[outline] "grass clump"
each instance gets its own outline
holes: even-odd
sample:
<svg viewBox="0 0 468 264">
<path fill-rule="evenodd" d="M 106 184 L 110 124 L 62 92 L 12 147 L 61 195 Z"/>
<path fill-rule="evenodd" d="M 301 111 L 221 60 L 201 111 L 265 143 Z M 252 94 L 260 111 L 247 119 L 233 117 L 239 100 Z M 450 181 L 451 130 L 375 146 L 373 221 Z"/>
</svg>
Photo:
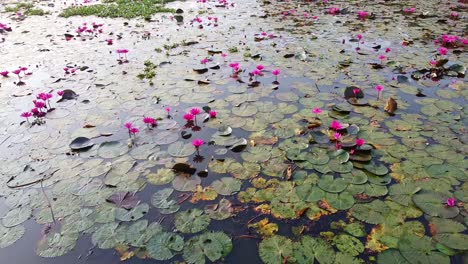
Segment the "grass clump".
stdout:
<svg viewBox="0 0 468 264">
<path fill-rule="evenodd" d="M 5 8 L 5 12 L 12 12 L 16 13 L 21 11 L 22 12 L 26 15 L 35 16 L 40 16 L 48 14 L 49 13 L 44 11 L 44 10 L 36 8 L 34 8 L 34 5 L 30 3 L 19 3 L 13 6 L 8 6 Z"/>
<path fill-rule="evenodd" d="M 147 79 L 148 80 L 150 85 L 154 85 L 153 80 L 152 80 L 156 75 L 156 71 L 157 65 L 148 60 L 147 59 L 144 63 L 145 67 L 143 71 L 143 72 L 138 74 L 137 77 L 141 80 Z"/>
<path fill-rule="evenodd" d="M 153 14 L 163 12 L 174 12 L 175 10 L 164 7 L 164 3 L 172 0 L 167 1 L 161 0 L 107 0 L 102 4 L 93 5 L 87 6 L 71 7 L 64 10 L 60 15 L 61 17 L 82 16 L 86 16 L 95 15 L 99 17 L 108 17 L 115 18 L 119 17 L 128 19 L 138 17 L 142 17 L 149 20 Z"/>
</svg>

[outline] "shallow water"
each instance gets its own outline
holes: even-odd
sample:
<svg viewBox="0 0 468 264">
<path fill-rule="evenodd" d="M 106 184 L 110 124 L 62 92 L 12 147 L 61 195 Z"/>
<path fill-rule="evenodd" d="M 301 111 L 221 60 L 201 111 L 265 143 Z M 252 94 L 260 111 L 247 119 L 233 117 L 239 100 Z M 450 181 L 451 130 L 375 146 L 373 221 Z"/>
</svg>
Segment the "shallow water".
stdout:
<svg viewBox="0 0 468 264">
<path fill-rule="evenodd" d="M 273 193 L 286 196 L 275 205 L 275 197 L 242 203 L 237 190 L 231 195 L 218 195 L 215 201 L 182 202 L 178 212 L 214 204 L 224 197 L 231 202 L 236 213 L 225 220 L 212 220 L 206 230 L 224 232 L 232 239 L 232 251 L 214 263 L 262 263 L 258 246 L 283 236 L 297 243 L 303 237 L 313 237 L 331 244 L 330 262 L 337 256 L 336 263 L 370 262 L 381 254 L 371 250 L 365 235 L 357 238 L 366 248 L 352 257 L 335 245 L 329 235 L 344 235 L 345 231 L 329 227 L 332 221 L 361 222 L 367 236 L 378 224 L 398 227 L 396 237 L 382 237 L 378 240 L 411 264 L 421 260 L 416 253 L 409 260 L 401 229 L 413 237 L 431 239 L 430 257 L 442 254 L 435 247 L 439 237 L 432 233 L 429 224 L 440 219 L 448 226 L 461 225 L 460 235 L 449 232 L 450 239 L 460 239 L 443 246 L 459 250 L 450 257 L 443 255 L 441 263 L 466 263 L 467 192 L 466 101 L 468 93 L 465 74 L 443 77 L 439 80 L 410 78 L 415 71 L 430 68 L 428 61 L 447 57 L 449 65 L 467 65 L 466 45 L 449 49 L 449 55 L 439 56 L 433 40 L 446 33 L 466 38 L 466 5 L 454 1 L 442 6 L 436 1 L 383 1 L 331 1 L 325 5 L 320 2 L 262 2 L 238 0 L 228 8 L 215 7 L 215 1 L 204 5 L 193 1 L 168 3 L 168 7 L 184 9 L 184 23 L 178 25 L 169 14 L 156 14 L 151 21 L 84 17 L 60 18 L 57 13 L 75 2 L 52 1 L 55 7 L 42 3 L 37 5 L 52 14 L 16 21 L 15 15 L 0 12 L 0 22 L 11 26 L 12 31 L 2 34 L 0 71 L 26 66 L 32 74 L 23 78 L 24 86 L 15 85 L 16 77 L 0 78 L 0 163 L 0 215 L 5 216 L 17 207 L 33 208 L 28 217 L 14 226 L 24 226 L 26 232 L 13 245 L 0 249 L 0 260 L 11 260 L 15 263 L 118 263 L 120 256 L 113 246 L 106 250 L 94 245 L 90 235 L 103 225 L 96 217 L 110 195 L 117 191 L 136 192 L 140 202 L 150 204 L 149 212 L 141 219 L 161 223 L 165 232 L 177 232 L 186 241 L 206 231 L 189 234 L 178 232 L 173 220 L 178 213 L 164 215 L 150 203 L 152 194 L 172 184 L 155 185 L 147 182 L 147 174 L 185 162 L 200 171 L 208 169 L 208 176 L 200 179 L 200 185 L 206 187 L 222 177 L 232 178 L 235 173 L 215 173 L 215 160 L 234 159 L 247 171 L 246 164 L 256 163 L 261 168 L 258 176 L 240 180 L 242 192 L 255 185 L 254 178 L 277 179 Z M 298 161 L 295 173 L 304 167 L 309 181 L 303 183 L 298 172 L 287 181 L 282 172 L 293 162 L 286 157 L 288 150 L 297 148 L 308 152 L 321 149 L 333 159 L 335 151 L 333 142 L 318 144 L 311 137 L 314 131 L 328 131 L 328 126 L 333 119 L 358 126 L 359 134 L 372 148 L 371 160 L 390 170 L 383 175 L 385 183 L 378 183 L 378 176 L 368 173 L 372 183 L 348 184 L 345 190 L 333 191 L 325 185 L 322 200 L 332 202 L 332 193 L 367 194 L 369 199 L 354 198 L 349 208 L 330 213 L 313 201 L 296 201 L 298 187 L 305 184 L 315 185 L 331 173 L 337 179 L 344 178 L 338 169 Z M 54 201 L 51 205 L 62 224 L 83 208 L 91 209 L 92 226 L 81 232 L 75 246 L 54 258 L 42 258 L 34 252 L 45 223 L 52 221 L 39 184 L 13 190 L 7 184 L 25 184 L 52 173 L 52 177 L 44 182 L 46 192 Z M 215 152 L 224 148 L 220 142 L 209 143 L 200 148 L 201 162 L 194 162 L 194 153 L 180 159 L 164 152 L 168 147 L 156 137 L 167 130 L 179 135 L 176 140 L 189 144 L 194 137 L 210 142 L 219 127 L 227 124 L 233 128 L 232 136 L 246 139 L 248 144 L 243 151 L 219 155 Z M 45 125 L 29 127 L 20 114 L 30 109 L 35 95 L 41 92 L 53 92 L 51 103 L 56 109 L 45 116 Z M 405 211 L 403 219 L 366 222 L 368 217 L 352 214 L 361 205 L 373 200 L 381 200 L 398 209 L 383 218 Z M 187 140 L 181 138 L 180 131 L 189 131 L 182 116 L 189 108 L 208 106 L 218 112 L 218 117 L 204 122 L 197 118 L 202 131 L 190 131 L 194 135 Z M 429 209 L 414 204 L 412 198 L 425 192 L 456 198 L 457 215 L 445 208 Z M 92 171 L 107 166 L 114 168 L 133 161 L 137 164 L 122 172 L 116 187 L 102 184 L 109 172 L 105 170 L 100 173 Z M 263 237 L 246 225 L 266 218 L 279 226 L 274 238 Z M 352 106 L 343 98 L 346 86 L 358 86 L 371 106 Z M 409 204 L 402 205 L 388 189 L 393 185 L 403 188 L 403 184 L 411 184 L 420 189 L 410 196 Z M 75 34 L 77 27 L 94 22 L 103 23 L 102 32 L 65 40 L 64 33 Z M 145 59 L 158 65 L 153 87 L 135 77 L 143 70 Z M 176 121 L 170 131 L 160 127 L 150 131 L 140 122 L 143 116 L 159 117 L 166 122 Z M 78 136 L 90 137 L 95 144 L 90 150 L 78 153 L 70 152 L 69 143 Z M 279 141 L 256 154 L 251 142 L 254 133 L 268 139 L 278 135 Z M 128 263 L 177 263 L 184 260 L 182 250 L 173 250 L 174 257 L 164 261 L 131 257 Z M 132 121 L 140 130 L 132 149 L 127 149 L 128 135 L 122 124 Z M 122 145 L 111 150 L 124 152 L 109 157 L 98 152 L 99 145 L 107 141 L 119 141 Z M 260 63 L 267 69 L 258 77 L 259 87 L 251 87 L 248 73 Z M 71 89 L 79 95 L 76 100 L 58 102 L 57 90 Z M 399 106 L 393 117 L 384 112 L 385 100 L 390 97 L 395 98 Z M 135 158 L 128 153 L 144 145 L 155 145 L 146 155 L 146 159 Z M 220 67 L 199 75 L 192 69 L 204 67 L 200 62 L 204 58 L 213 59 L 207 65 Z M 307 207 L 298 217 L 283 216 L 287 206 Z M 118 64 L 115 49 L 128 48 L 128 63 Z M 315 107 L 321 107 L 321 126 L 314 128 L 315 116 L 309 111 Z M 326 13 L 331 6 L 349 9 L 349 14 L 331 15 Z M 277 213 L 260 215 L 253 209 L 262 203 Z M 449 171 L 431 174 L 430 165 L 449 165 Z M 235 78 L 228 64 L 240 61 L 242 72 Z M 268 263 L 294 263 L 293 256 L 283 256 Z M 365 10 L 376 16 L 360 21 L 355 12 Z M 147 157 L 154 153 L 168 158 L 160 165 Z M 63 67 L 89 68 L 65 76 Z M 194 190 L 173 192 L 172 199 L 179 200 Z M 380 55 L 387 55 L 383 69 L 374 69 Z M 301 236 L 293 235 L 292 226 L 306 226 Z M 378 84 L 385 86 L 379 101 L 373 87 Z M 187 46 L 182 45 L 166 51 L 165 47 L 191 41 L 199 43 Z M 402 14 L 401 9 L 416 6 L 415 14 Z M 225 59 L 207 52 L 213 50 L 228 53 Z M 456 9 L 461 19 L 453 20 L 448 14 Z M 276 85 L 272 69 L 282 70 Z M 192 21 L 198 12 L 204 28 Z M 364 36 L 358 48 L 354 39 L 358 33 Z M 171 106 L 171 118 L 167 118 L 163 108 Z M 133 223 L 112 218 L 122 226 Z M 210 80 L 209 85 L 197 84 L 197 80 Z M 207 16 L 218 17 L 217 27 Z M 263 39 L 261 31 L 275 36 Z M 312 211 L 327 215 L 313 218 Z M 151 33 L 150 39 L 142 39 L 146 31 Z M 85 162 L 103 160 L 97 166 Z M 337 108 L 347 108 L 349 113 L 340 113 Z M 105 39 L 113 38 L 113 45 L 107 45 Z M 37 171 L 25 172 L 26 165 Z M 361 171 L 355 163 L 352 172 Z M 398 240 L 400 249 L 389 238 Z M 265 161 L 260 157 L 272 152 Z M 411 222 L 419 227 L 403 226 Z M 353 133 L 345 130 L 343 137 Z M 429 216 L 443 215 L 435 220 Z M 235 46 L 239 51 L 230 53 Z M 409 78 L 399 82 L 401 76 Z"/>
</svg>

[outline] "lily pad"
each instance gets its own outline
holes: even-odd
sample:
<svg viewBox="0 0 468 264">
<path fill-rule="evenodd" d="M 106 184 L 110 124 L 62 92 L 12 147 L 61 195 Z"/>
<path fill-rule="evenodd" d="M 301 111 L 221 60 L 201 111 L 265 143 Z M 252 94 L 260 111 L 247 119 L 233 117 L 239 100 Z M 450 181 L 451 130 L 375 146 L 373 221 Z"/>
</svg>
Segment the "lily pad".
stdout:
<svg viewBox="0 0 468 264">
<path fill-rule="evenodd" d="M 161 168 L 155 173 L 150 173 L 147 175 L 147 179 L 149 183 L 156 185 L 163 185 L 171 182 L 175 178 L 175 174 L 173 170 L 172 169 L 162 168 Z"/>
<path fill-rule="evenodd" d="M 441 193 L 435 192 L 425 191 L 427 192 L 423 192 L 413 195 L 413 201 L 416 205 L 418 207 L 425 213 L 431 216 L 437 216 L 445 218 L 452 218 L 456 217 L 459 213 L 458 207 L 449 207 L 445 204 L 447 197 Z"/>
<path fill-rule="evenodd" d="M 77 137 L 70 143 L 69 147 L 73 150 L 84 150 L 92 147 L 94 144 L 89 138 L 83 137 Z"/>
<path fill-rule="evenodd" d="M 148 242 L 146 247 L 149 256 L 157 260 L 166 260 L 171 259 L 174 255 L 174 251 L 178 252 L 182 250 L 184 246 L 184 241 L 182 237 L 174 233 L 162 232 L 163 233 L 158 233 L 153 236 Z"/>
<path fill-rule="evenodd" d="M 143 217 L 149 210 L 149 205 L 146 203 L 142 203 L 132 209 L 128 210 L 127 210 L 123 208 L 117 208 L 115 218 L 121 221 L 135 221 Z"/>
<path fill-rule="evenodd" d="M 220 179 L 213 182 L 212 183 L 211 185 L 219 195 L 231 195 L 239 191 L 243 182 L 235 178 L 229 177 L 224 177 Z"/>
<path fill-rule="evenodd" d="M 206 263 L 206 258 L 208 258 L 212 263 L 226 256 L 231 252 L 232 248 L 232 243 L 230 238 L 225 234 L 221 232 L 208 232 L 197 236 L 196 236 L 187 241 L 184 246 L 183 257 L 186 262 L 190 264 L 202 264 Z"/>
<path fill-rule="evenodd" d="M 201 231 L 207 228 L 211 221 L 208 215 L 204 214 L 202 210 L 194 208 L 186 211 L 182 211 L 176 214 L 174 224 L 178 231 L 185 233 L 196 233 Z"/>
<path fill-rule="evenodd" d="M 265 264 L 282 264 L 285 257 L 286 258 L 290 258 L 293 254 L 293 244 L 291 240 L 285 237 L 276 235 L 265 239 L 260 242 L 259 247 L 259 253 L 260 257 Z"/>
<path fill-rule="evenodd" d="M 190 143 L 184 143 L 180 141 L 179 141 L 169 145 L 168 149 L 168 153 L 172 156 L 177 157 L 186 157 L 192 155 L 196 150 L 194 146 Z"/>
<path fill-rule="evenodd" d="M 23 236 L 25 232 L 25 230 L 24 226 L 20 225 L 19 225 L 9 228 L 0 225 L 0 248 L 4 248 L 9 246 L 13 244 Z"/>
</svg>

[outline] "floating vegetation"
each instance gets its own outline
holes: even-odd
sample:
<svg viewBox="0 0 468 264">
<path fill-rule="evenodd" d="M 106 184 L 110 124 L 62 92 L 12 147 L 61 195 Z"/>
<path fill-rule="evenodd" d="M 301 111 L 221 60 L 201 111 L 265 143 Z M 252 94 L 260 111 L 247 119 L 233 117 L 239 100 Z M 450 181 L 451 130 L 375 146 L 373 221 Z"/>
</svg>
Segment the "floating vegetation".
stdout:
<svg viewBox="0 0 468 264">
<path fill-rule="evenodd" d="M 15 252 L 15 264 L 31 263 L 30 255 L 16 253 L 36 251 L 37 258 L 81 258 L 91 260 L 88 243 L 100 251 L 99 260 L 137 262 L 144 258 L 161 263 L 264 263 L 268 264 L 305 263 L 462 263 L 468 251 L 468 193 L 467 132 L 466 37 L 460 34 L 466 27 L 465 4 L 440 5 L 439 1 L 336 1 L 264 1 L 203 1 L 166 4 L 186 20 L 155 12 L 167 10 L 162 1 L 86 1 L 80 6 L 68 6 L 55 21 L 37 17 L 34 23 L 16 15 L 0 24 L 0 32 L 4 47 L 0 69 L 2 112 L 0 138 L 0 254 Z M 83 21 L 70 15 L 153 18 L 151 24 L 140 19 L 126 20 Z M 41 233 L 36 242 L 28 235 Z"/>
<path fill-rule="evenodd" d="M 165 8 L 164 4 L 170 1 L 156 0 L 143 0 L 139 1 L 125 0 L 115 0 L 113 1 L 106 1 L 106 3 L 85 6 L 69 7 L 63 10 L 63 12 L 59 15 L 66 18 L 73 16 L 90 16 L 94 15 L 100 17 L 108 17 L 115 18 L 120 17 L 129 19 L 132 18 L 141 17 L 148 20 L 156 13 L 170 13 L 176 11 L 170 8 Z"/>
</svg>

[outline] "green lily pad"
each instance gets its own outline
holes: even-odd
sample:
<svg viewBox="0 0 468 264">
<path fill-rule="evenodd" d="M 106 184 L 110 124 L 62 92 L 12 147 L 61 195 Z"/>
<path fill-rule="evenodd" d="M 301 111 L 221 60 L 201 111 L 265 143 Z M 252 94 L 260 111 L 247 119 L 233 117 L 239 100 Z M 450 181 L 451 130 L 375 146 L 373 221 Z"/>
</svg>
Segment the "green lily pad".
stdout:
<svg viewBox="0 0 468 264">
<path fill-rule="evenodd" d="M 118 141 L 108 141 L 100 144 L 98 151 L 98 153 L 99 157 L 103 158 L 107 158 L 109 159 L 118 157 L 128 152 L 129 150 L 128 146 L 125 144 Z"/>
<path fill-rule="evenodd" d="M 218 220 L 224 220 L 232 216 L 232 210 L 233 212 L 232 203 L 228 200 L 224 198 L 220 200 L 218 204 L 213 205 L 209 205 L 205 207 L 205 212 L 211 219 Z"/>
<path fill-rule="evenodd" d="M 229 177 L 223 177 L 218 180 L 214 181 L 211 185 L 219 195 L 231 195 L 239 191 L 243 182 L 235 178 Z"/>
<path fill-rule="evenodd" d="M 351 193 L 344 191 L 346 192 L 338 193 L 340 194 L 334 193 L 327 193 L 325 197 L 326 201 L 334 208 L 340 210 L 345 210 L 350 208 L 354 205 L 355 201 L 354 198 Z"/>
<path fill-rule="evenodd" d="M 260 242 L 259 247 L 259 253 L 260 257 L 265 264 L 282 264 L 284 258 L 290 258 L 293 254 L 293 244 L 291 240 L 287 238 L 282 236 L 275 235 L 265 239 Z"/>
<path fill-rule="evenodd" d="M 333 175 L 323 175 L 321 179 L 319 179 L 318 184 L 319 187 L 323 190 L 328 192 L 337 193 L 344 191 L 348 185 L 347 181 L 346 180 L 342 178 L 338 178 L 334 179 Z"/>
<path fill-rule="evenodd" d="M 366 170 L 369 172 L 379 176 L 383 176 L 387 174 L 388 172 L 388 168 L 383 165 L 380 164 L 378 165 L 372 162 L 370 163 L 365 165 L 364 168 Z"/>
<path fill-rule="evenodd" d="M 149 205 L 146 203 L 142 203 L 129 210 L 127 210 L 123 208 L 117 208 L 116 211 L 115 215 L 116 219 L 120 220 L 121 221 L 135 221 L 143 217 L 149 210 Z"/>
<path fill-rule="evenodd" d="M 154 235 L 148 242 L 146 246 L 147 251 L 149 256 L 157 260 L 166 260 L 171 259 L 174 255 L 174 251 L 181 251 L 184 246 L 184 241 L 182 237 L 173 233 L 163 232 Z"/>
<path fill-rule="evenodd" d="M 193 176 L 178 175 L 175 178 L 172 182 L 172 185 L 175 190 L 183 192 L 191 191 L 195 189 L 197 185 L 201 183 L 201 178 L 195 175 Z"/>
<path fill-rule="evenodd" d="M 422 189 L 412 184 L 395 184 L 389 187 L 389 193 L 392 199 L 393 200 L 398 203 L 402 205 L 407 206 L 411 204 L 412 202 L 412 196 L 420 190 Z"/>
<path fill-rule="evenodd" d="M 43 257 L 48 258 L 56 257 L 64 255 L 74 248 L 76 244 L 79 234 L 74 232 L 68 233 L 51 232 L 43 237 L 39 241 L 36 248 L 36 252 L 39 256 Z"/>
<path fill-rule="evenodd" d="M 112 223 L 108 223 L 101 226 L 94 232 L 92 236 L 92 240 L 93 244 L 102 249 L 107 249 L 112 248 L 120 244 L 124 241 L 125 237 L 119 231 L 118 226 L 119 228 L 119 223 L 113 222 Z"/>
<path fill-rule="evenodd" d="M 181 232 L 186 233 L 196 233 L 201 231 L 207 228 L 211 221 L 208 215 L 204 214 L 202 210 L 194 208 L 189 210 L 180 212 L 176 214 L 174 224 L 177 229 Z"/>
<path fill-rule="evenodd" d="M 232 243 L 230 238 L 225 234 L 221 232 L 208 232 L 197 236 L 196 236 L 187 241 L 184 246 L 183 257 L 186 262 L 190 264 L 202 264 L 206 263 L 206 258 L 208 258 L 212 263 L 226 256 L 231 252 L 232 248 Z"/>
<path fill-rule="evenodd" d="M 380 254 L 378 257 L 377 262 L 379 264 L 410 264 L 401 254 L 398 250 L 392 249 L 388 249 Z"/>
<path fill-rule="evenodd" d="M 338 249 L 342 252 L 351 256 L 356 256 L 363 252 L 364 250 L 364 246 L 360 240 L 352 236 L 344 234 L 339 235 L 334 237 L 333 242 Z"/>
<path fill-rule="evenodd" d="M 13 244 L 23 236 L 25 232 L 25 228 L 21 225 L 17 225 L 13 227 L 9 228 L 0 225 L 0 248 L 4 248 L 9 246 Z"/>
<path fill-rule="evenodd" d="M 423 192 L 413 195 L 413 201 L 416 205 L 418 207 L 425 213 L 431 216 L 437 216 L 445 218 L 452 218 L 456 217 L 459 213 L 458 207 L 447 207 L 445 203 L 448 197 L 438 192 L 433 192 L 427 191 Z"/>
<path fill-rule="evenodd" d="M 450 262 L 449 257 L 437 251 L 436 252 L 431 240 L 431 239 L 425 236 L 422 237 L 410 236 L 409 235 L 402 238 L 398 241 L 398 247 L 402 256 L 412 264 L 420 263 L 437 264 L 449 264 Z"/>
<path fill-rule="evenodd" d="M 146 176 L 149 183 L 156 185 L 163 185 L 171 182 L 175 178 L 175 174 L 173 170 L 171 169 L 165 168 L 161 168 L 155 173 L 150 173 Z"/>
<path fill-rule="evenodd" d="M 2 223 L 4 227 L 11 227 L 16 226 L 22 223 L 28 219 L 30 218 L 32 211 L 31 207 L 27 206 L 28 207 L 21 207 L 15 208 L 11 210 L 3 217 L 2 218 Z"/>
<path fill-rule="evenodd" d="M 179 141 L 169 145 L 168 149 L 168 153 L 172 156 L 177 157 L 186 157 L 192 155 L 196 150 L 194 146 L 190 143 L 184 143 L 181 141 Z"/>
<path fill-rule="evenodd" d="M 352 207 L 351 212 L 354 217 L 364 222 L 372 224 L 377 224 L 384 223 L 387 216 L 391 211 L 387 204 L 379 200 L 375 200 L 370 203 L 364 204 L 356 204 Z"/>
<path fill-rule="evenodd" d="M 468 250 L 468 236 L 467 234 L 457 233 L 438 233 L 434 238 L 442 244 L 450 248 L 460 250 Z"/>
</svg>

